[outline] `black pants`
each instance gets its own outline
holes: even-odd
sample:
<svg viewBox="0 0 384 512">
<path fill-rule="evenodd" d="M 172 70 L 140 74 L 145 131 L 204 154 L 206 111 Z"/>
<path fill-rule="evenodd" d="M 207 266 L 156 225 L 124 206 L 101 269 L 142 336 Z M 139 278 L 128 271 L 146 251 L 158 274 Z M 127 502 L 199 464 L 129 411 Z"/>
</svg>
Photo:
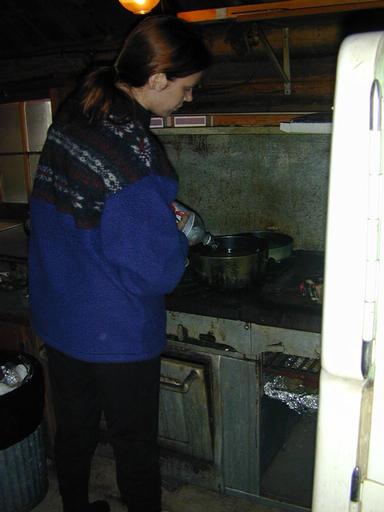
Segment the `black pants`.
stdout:
<svg viewBox="0 0 384 512">
<path fill-rule="evenodd" d="M 114 450 L 116 466 L 117 483 L 123 500 L 127 503 L 129 512 L 159 512 L 161 508 L 161 486 L 157 440 L 160 372 L 160 358 L 132 363 L 90 363 L 71 358 L 47 346 L 49 368 L 57 426 L 55 445 L 55 454 L 58 482 L 65 510 L 81 510 L 82 506 L 88 503 L 88 490 L 91 462 L 98 441 L 101 411 L 104 411 L 108 432 L 108 436 Z"/>
</svg>

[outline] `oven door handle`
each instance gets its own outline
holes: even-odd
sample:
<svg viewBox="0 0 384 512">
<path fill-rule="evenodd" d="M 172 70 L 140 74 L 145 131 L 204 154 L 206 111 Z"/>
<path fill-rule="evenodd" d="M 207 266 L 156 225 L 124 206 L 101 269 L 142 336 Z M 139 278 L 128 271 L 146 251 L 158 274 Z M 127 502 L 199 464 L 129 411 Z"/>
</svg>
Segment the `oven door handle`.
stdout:
<svg viewBox="0 0 384 512">
<path fill-rule="evenodd" d="M 199 373 L 195 370 L 191 370 L 191 371 L 184 381 L 181 381 L 177 379 L 168 377 L 161 375 L 160 380 L 161 387 L 170 391 L 173 391 L 181 393 L 187 393 L 189 390 L 193 382 L 200 377 Z"/>
</svg>

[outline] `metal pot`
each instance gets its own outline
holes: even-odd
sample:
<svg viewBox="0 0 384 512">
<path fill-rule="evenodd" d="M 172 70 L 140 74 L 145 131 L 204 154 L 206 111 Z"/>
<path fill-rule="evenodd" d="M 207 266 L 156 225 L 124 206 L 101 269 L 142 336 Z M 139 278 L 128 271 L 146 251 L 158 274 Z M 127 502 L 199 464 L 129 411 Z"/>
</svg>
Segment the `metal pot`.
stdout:
<svg viewBox="0 0 384 512">
<path fill-rule="evenodd" d="M 232 235 L 218 236 L 214 238 L 214 245 L 208 246 L 199 245 L 190 248 L 190 264 L 198 279 L 212 286 L 223 289 L 236 289 L 248 287 L 251 284 L 260 281 L 264 275 L 268 256 L 268 242 L 248 234 L 249 235 Z"/>
<path fill-rule="evenodd" d="M 268 241 L 268 255 L 269 261 L 273 261 L 278 262 L 285 260 L 290 257 L 292 252 L 293 246 L 293 238 L 285 234 L 272 231 L 255 230 L 250 232 L 242 233 L 240 235 L 247 236 L 253 236 L 258 239 L 264 239 Z"/>
</svg>

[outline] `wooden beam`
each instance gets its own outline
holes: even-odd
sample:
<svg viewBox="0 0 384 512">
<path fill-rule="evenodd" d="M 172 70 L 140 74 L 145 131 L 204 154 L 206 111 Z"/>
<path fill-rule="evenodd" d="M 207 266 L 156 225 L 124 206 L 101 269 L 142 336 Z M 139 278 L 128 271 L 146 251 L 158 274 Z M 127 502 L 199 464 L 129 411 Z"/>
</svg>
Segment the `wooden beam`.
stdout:
<svg viewBox="0 0 384 512">
<path fill-rule="evenodd" d="M 282 0 L 284 1 L 271 2 L 239 6 L 178 12 L 176 16 L 191 22 L 207 22 L 224 20 L 230 18 L 234 18 L 240 21 L 283 18 L 295 16 L 300 16 L 341 12 L 370 9 L 384 8 L 384 1 L 374 0 L 336 0 L 332 2 L 327 0 Z"/>
</svg>

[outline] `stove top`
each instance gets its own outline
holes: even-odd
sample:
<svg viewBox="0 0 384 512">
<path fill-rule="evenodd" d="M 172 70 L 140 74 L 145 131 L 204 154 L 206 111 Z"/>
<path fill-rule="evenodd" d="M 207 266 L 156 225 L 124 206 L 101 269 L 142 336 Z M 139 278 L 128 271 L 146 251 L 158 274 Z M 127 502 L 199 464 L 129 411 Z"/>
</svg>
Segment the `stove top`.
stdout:
<svg viewBox="0 0 384 512">
<path fill-rule="evenodd" d="M 27 273 L 27 269 L 26 265 L 22 264 L 13 263 L 7 262 L 0 262 L 0 290 L 6 291 L 10 291 L 21 290 L 26 293 L 27 289 L 28 283 Z"/>
<path fill-rule="evenodd" d="M 266 274 L 262 282 L 240 290 L 219 290 L 199 282 L 196 278 L 192 269 L 188 268 L 178 287 L 167 298 L 167 308 L 171 310 L 220 318 L 225 318 L 281 327 L 314 332 L 320 332 L 322 307 L 320 298 L 312 293 L 312 287 L 309 283 L 321 283 L 323 278 L 324 260 L 324 253 L 312 251 L 294 251 L 289 259 L 279 263 L 273 263 L 268 265 Z"/>
</svg>

